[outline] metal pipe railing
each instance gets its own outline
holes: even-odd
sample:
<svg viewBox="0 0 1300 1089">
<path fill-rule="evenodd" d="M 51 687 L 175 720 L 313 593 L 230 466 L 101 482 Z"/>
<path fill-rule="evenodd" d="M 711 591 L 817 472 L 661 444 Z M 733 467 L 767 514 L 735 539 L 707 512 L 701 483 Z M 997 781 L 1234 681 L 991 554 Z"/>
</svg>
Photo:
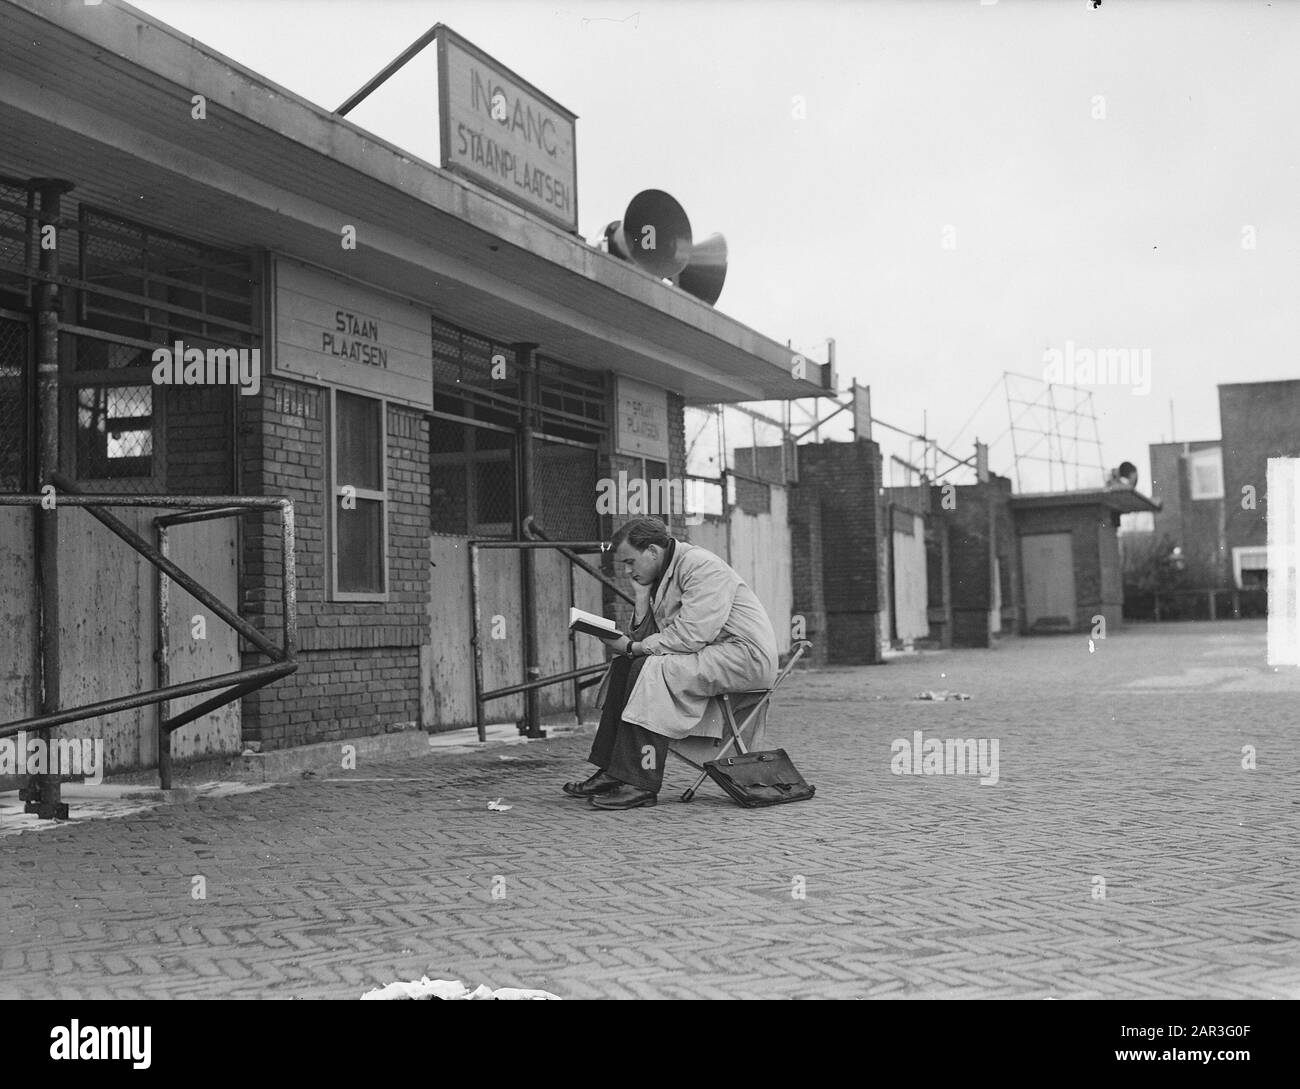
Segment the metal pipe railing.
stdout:
<svg viewBox="0 0 1300 1089">
<path fill-rule="evenodd" d="M 28 730 L 45 730 L 73 722 L 159 703 L 158 738 L 160 786 L 171 787 L 170 734 L 212 711 L 296 671 L 297 628 L 295 522 L 291 500 L 260 496 L 96 495 L 82 493 L 76 482 L 55 472 L 48 477 L 59 490 L 54 497 L 55 507 L 82 507 L 158 569 L 158 602 L 157 687 L 72 708 L 60 709 L 0 726 L 0 738 Z M 169 559 L 168 527 L 262 511 L 278 511 L 281 523 L 282 586 L 281 591 L 282 627 L 280 647 Z M 169 684 L 170 581 L 174 581 L 273 661 L 268 664 L 176 684 Z M 157 548 L 103 508 L 111 506 L 150 508 L 189 508 L 152 519 L 159 538 Z M 167 715 L 169 701 L 223 688 L 224 692 L 171 717 Z M 44 507 L 50 501 L 46 495 L 0 495 L 0 506 Z"/>
<path fill-rule="evenodd" d="M 533 680 L 483 693 L 478 697 L 481 701 L 486 702 L 511 695 L 536 689 L 605 671 L 608 667 L 608 663 L 601 663 L 571 670 L 544 678 Z"/>
<path fill-rule="evenodd" d="M 607 546 L 606 542 L 578 541 L 549 541 L 530 515 L 523 520 L 523 530 L 529 540 L 473 539 L 468 540 L 471 572 L 471 640 L 474 656 L 474 678 L 475 720 L 480 741 L 486 741 L 486 722 L 484 705 L 493 700 L 521 693 L 531 693 L 543 687 L 572 680 L 577 684 L 581 679 L 606 670 L 608 663 L 573 669 L 547 677 L 530 678 L 519 684 L 483 692 L 483 650 L 481 637 L 480 592 L 481 572 L 478 553 L 482 549 L 527 549 L 549 548 L 556 549 L 574 566 L 579 567 L 634 606 L 635 598 L 626 592 L 612 579 L 577 556 L 576 551 L 603 552 Z M 529 736 L 536 736 L 537 723 L 530 720 L 536 715 L 530 710 L 525 712 Z M 535 602 L 525 600 L 522 607 L 531 610 Z M 575 691 L 575 714 L 579 710 Z"/>
<path fill-rule="evenodd" d="M 271 665 L 258 667 L 171 685 L 162 689 L 153 689 L 41 715 L 15 722 L 0 725 L 0 737 L 24 731 L 61 726 L 71 722 L 132 709 L 165 700 L 179 698 L 256 679 L 266 683 L 294 672 L 297 667 L 296 663 L 282 662 Z"/>
<path fill-rule="evenodd" d="M 526 543 L 533 547 L 546 546 L 558 548 L 571 565 L 579 568 L 612 590 L 630 604 L 635 605 L 635 597 L 622 589 L 615 580 L 588 564 L 576 555 L 576 550 L 571 542 L 551 542 L 537 525 L 532 515 L 524 518 L 523 527 L 524 533 L 531 539 Z M 603 542 L 598 546 L 603 551 Z"/>
</svg>

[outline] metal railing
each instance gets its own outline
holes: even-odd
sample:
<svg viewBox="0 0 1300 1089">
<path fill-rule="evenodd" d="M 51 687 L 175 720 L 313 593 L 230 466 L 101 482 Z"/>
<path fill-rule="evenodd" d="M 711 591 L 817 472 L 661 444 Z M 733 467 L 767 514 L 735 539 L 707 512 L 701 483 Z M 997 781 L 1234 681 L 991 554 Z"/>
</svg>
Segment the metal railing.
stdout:
<svg viewBox="0 0 1300 1089">
<path fill-rule="evenodd" d="M 479 551 L 483 549 L 516 549 L 520 550 L 555 549 L 570 563 L 570 601 L 573 596 L 572 575 L 574 568 L 582 570 L 613 590 L 616 595 L 634 605 L 636 599 L 620 587 L 616 581 L 582 559 L 578 552 L 602 552 L 607 543 L 596 541 L 549 541 L 531 515 L 523 520 L 524 540 L 472 539 L 468 542 L 471 563 L 472 633 L 476 725 L 480 742 L 486 740 L 485 704 L 494 700 L 521 693 L 525 694 L 524 733 L 530 737 L 545 737 L 538 724 L 539 714 L 536 693 L 540 688 L 568 681 L 573 682 L 574 713 L 579 717 L 581 689 L 597 682 L 594 675 L 607 671 L 608 662 L 576 668 L 576 644 L 570 632 L 570 659 L 575 668 L 547 677 L 540 677 L 540 667 L 528 660 L 536 654 L 536 638 L 528 638 L 525 650 L 525 680 L 521 683 L 483 692 L 483 655 L 481 639 Z M 524 601 L 523 606 L 526 617 L 533 613 L 535 601 Z"/>
<path fill-rule="evenodd" d="M 1124 595 L 1123 614 L 1126 619 L 1162 621 L 1261 618 L 1267 616 L 1267 591 L 1262 588 L 1216 588 L 1195 587 L 1155 591 L 1137 591 L 1127 588 Z"/>
<path fill-rule="evenodd" d="M 73 481 L 56 473 L 51 479 L 59 491 L 53 495 L 54 507 L 82 507 L 157 569 L 158 606 L 157 687 L 148 690 L 42 714 L 19 721 L 0 724 L 0 738 L 29 730 L 44 730 L 74 722 L 159 703 L 158 738 L 160 786 L 165 789 L 171 786 L 171 734 L 177 729 L 226 704 L 296 671 L 297 619 L 294 510 L 291 500 L 271 497 L 83 494 Z M 280 647 L 169 559 L 169 527 L 259 511 L 279 511 L 281 531 L 283 631 Z M 175 582 L 272 661 L 268 664 L 171 685 L 168 666 L 170 584 Z M 152 520 L 159 540 L 156 548 L 106 509 L 110 507 L 181 508 L 181 513 L 159 515 Z M 167 715 L 169 701 L 223 688 L 228 690 L 173 716 Z M 0 495 L 0 506 L 49 507 L 50 495 Z"/>
</svg>

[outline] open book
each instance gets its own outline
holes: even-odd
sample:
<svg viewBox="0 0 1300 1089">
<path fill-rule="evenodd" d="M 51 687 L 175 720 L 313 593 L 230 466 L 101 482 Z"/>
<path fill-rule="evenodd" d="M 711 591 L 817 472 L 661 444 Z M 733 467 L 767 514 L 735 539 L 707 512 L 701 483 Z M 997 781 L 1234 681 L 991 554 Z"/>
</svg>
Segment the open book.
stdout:
<svg viewBox="0 0 1300 1089">
<path fill-rule="evenodd" d="M 584 611 L 575 607 L 570 607 L 570 631 L 576 631 L 604 638 L 616 637 L 621 634 L 617 626 L 613 621 L 601 616 Z"/>
</svg>

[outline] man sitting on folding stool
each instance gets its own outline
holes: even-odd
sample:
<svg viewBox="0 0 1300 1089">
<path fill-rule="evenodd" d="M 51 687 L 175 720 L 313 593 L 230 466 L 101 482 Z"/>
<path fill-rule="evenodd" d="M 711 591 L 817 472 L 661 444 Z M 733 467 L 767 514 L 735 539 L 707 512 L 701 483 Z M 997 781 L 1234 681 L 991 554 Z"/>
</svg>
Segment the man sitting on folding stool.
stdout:
<svg viewBox="0 0 1300 1089">
<path fill-rule="evenodd" d="M 722 721 L 714 696 L 771 688 L 779 665 L 776 637 L 768 615 L 754 592 L 727 563 L 707 549 L 674 539 L 659 518 L 636 517 L 622 526 L 611 540 L 616 568 L 627 572 L 637 586 L 636 618 L 631 632 L 605 640 L 617 655 L 605 677 L 596 703 L 603 708 L 601 721 L 588 760 L 600 770 L 586 781 L 564 784 L 566 794 L 588 798 L 597 809 L 621 810 L 657 804 L 669 742 L 690 737 L 722 737 Z"/>
</svg>

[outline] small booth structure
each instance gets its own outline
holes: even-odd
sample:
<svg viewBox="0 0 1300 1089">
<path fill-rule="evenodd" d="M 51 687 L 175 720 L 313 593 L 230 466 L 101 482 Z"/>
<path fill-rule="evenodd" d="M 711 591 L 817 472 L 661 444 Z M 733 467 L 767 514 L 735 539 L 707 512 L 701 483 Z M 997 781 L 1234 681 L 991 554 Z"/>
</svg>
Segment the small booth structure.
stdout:
<svg viewBox="0 0 1300 1089">
<path fill-rule="evenodd" d="M 555 546 L 573 541 L 595 554 L 627 514 L 660 514 L 681 531 L 685 405 L 820 396 L 830 384 L 828 364 L 793 365 L 790 350 L 644 268 L 591 245 L 578 234 L 572 116 L 501 65 L 448 37 L 447 131 L 504 134 L 492 112 L 504 97 L 518 116 L 542 117 L 542 146 L 518 149 L 527 188 L 503 188 L 470 163 L 431 165 L 126 5 L 0 0 L 0 500 L 0 690 L 0 728 L 110 700 L 115 708 L 60 728 L 103 739 L 106 771 L 159 764 L 168 726 L 158 720 L 159 690 L 273 667 L 282 637 L 294 672 L 176 727 L 169 751 L 178 757 L 328 743 L 406 731 L 438 731 L 574 708 L 578 681 L 537 689 L 538 680 L 600 668 L 604 649 L 567 632 L 569 604 L 597 611 L 622 603 Z M 58 474 L 77 492 L 101 494 L 138 541 L 153 542 L 159 513 L 136 497 L 200 499 L 227 515 L 175 528 L 170 556 L 208 599 L 175 585 L 168 600 L 145 553 L 67 502 L 43 511 L 27 503 Z M 262 511 L 235 516 L 216 500 L 291 501 L 294 527 Z M 188 714 L 206 694 L 185 694 L 163 709 Z M 633 507 L 629 480 L 660 501 Z"/>
<path fill-rule="evenodd" d="M 1021 634 L 1091 631 L 1098 618 L 1103 618 L 1107 629 L 1118 629 L 1122 620 L 1123 586 L 1117 531 L 1122 513 L 1159 510 L 1159 503 L 1131 489 L 1116 489 L 1015 495 L 1008 499 L 1019 543 L 1022 613 Z"/>
</svg>

